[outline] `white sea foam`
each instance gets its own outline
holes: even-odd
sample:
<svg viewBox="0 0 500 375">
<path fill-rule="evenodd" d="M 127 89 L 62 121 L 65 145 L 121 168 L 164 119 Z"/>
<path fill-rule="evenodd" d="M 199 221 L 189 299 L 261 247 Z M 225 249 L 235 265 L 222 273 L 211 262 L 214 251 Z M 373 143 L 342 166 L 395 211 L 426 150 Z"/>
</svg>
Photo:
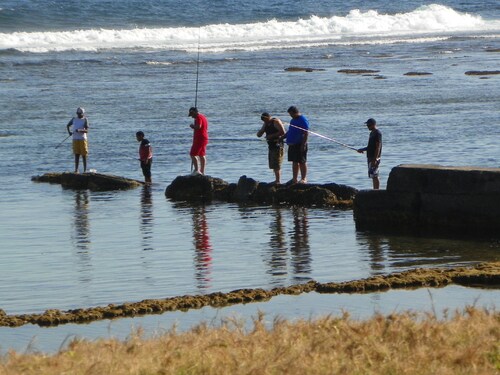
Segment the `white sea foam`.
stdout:
<svg viewBox="0 0 500 375">
<path fill-rule="evenodd" d="M 354 9 L 345 16 L 320 17 L 314 16 L 292 22 L 273 19 L 266 22 L 243 24 L 214 24 L 196 28 L 181 27 L 175 28 L 141 28 L 125 30 L 98 29 L 57 32 L 30 32 L 0 33 L 0 49 L 12 49 L 29 52 L 39 52 L 77 50 L 92 51 L 104 49 L 129 49 L 133 48 L 196 51 L 199 47 L 202 52 L 216 52 L 230 50 L 258 50 L 276 48 L 293 48 L 309 46 L 335 44 L 373 44 L 424 41 L 428 38 L 460 35 L 464 33 L 487 32 L 500 38 L 500 20 L 487 21 L 476 15 L 458 12 L 448 7 L 434 4 L 420 7 L 412 12 L 391 15 L 381 14 L 374 10 L 363 12 Z"/>
</svg>

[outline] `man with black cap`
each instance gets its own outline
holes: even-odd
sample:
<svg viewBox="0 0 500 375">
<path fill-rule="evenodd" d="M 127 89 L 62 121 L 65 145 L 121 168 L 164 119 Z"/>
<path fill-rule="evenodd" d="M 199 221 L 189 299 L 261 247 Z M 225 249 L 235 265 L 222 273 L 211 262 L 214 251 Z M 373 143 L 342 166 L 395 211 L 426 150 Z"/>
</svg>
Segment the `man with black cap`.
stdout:
<svg viewBox="0 0 500 375">
<path fill-rule="evenodd" d="M 268 164 L 270 169 L 273 169 L 275 176 L 275 180 L 272 184 L 280 184 L 281 174 L 281 166 L 283 159 L 283 142 L 282 138 L 285 133 L 284 127 L 282 121 L 278 118 L 271 117 L 269 113 L 265 112 L 260 116 L 263 123 L 262 127 L 257 133 L 257 137 L 261 137 L 265 132 L 268 145 Z"/>
<path fill-rule="evenodd" d="M 205 173 L 206 159 L 206 148 L 208 144 L 208 121 L 205 115 L 199 113 L 197 107 L 190 107 L 188 116 L 193 118 L 194 122 L 189 126 L 194 130 L 193 135 L 193 140 L 191 149 L 190 154 L 194 168 L 193 175 L 203 174 Z"/>
<path fill-rule="evenodd" d="M 369 178 L 372 178 L 373 185 L 373 189 L 377 190 L 380 186 L 379 175 L 379 168 L 382 149 L 382 135 L 381 131 L 377 128 L 375 119 L 369 118 L 365 123 L 370 131 L 369 139 L 367 147 L 361 148 L 357 150 L 360 153 L 367 152 L 368 172 Z"/>
</svg>

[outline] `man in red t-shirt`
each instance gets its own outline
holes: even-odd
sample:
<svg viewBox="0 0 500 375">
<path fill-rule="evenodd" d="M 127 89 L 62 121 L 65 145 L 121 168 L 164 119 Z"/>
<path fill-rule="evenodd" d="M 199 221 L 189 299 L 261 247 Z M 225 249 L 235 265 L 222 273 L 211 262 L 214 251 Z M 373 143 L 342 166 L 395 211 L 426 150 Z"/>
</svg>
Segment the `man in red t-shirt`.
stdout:
<svg viewBox="0 0 500 375">
<path fill-rule="evenodd" d="M 208 121 L 205 115 L 199 113 L 197 107 L 190 107 L 188 116 L 193 118 L 194 122 L 189 126 L 194 130 L 193 135 L 193 141 L 191 149 L 190 154 L 194 168 L 193 174 L 205 174 L 206 158 L 206 149 L 208 142 Z"/>
</svg>

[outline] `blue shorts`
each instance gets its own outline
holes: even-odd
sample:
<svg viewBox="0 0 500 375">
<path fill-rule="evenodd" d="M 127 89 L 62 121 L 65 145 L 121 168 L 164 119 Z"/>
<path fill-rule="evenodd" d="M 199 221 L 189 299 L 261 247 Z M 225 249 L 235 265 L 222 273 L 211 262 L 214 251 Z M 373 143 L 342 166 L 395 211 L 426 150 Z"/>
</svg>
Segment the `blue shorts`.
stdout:
<svg viewBox="0 0 500 375">
<path fill-rule="evenodd" d="M 379 171 L 380 159 L 377 159 L 375 166 L 371 166 L 370 163 L 370 161 L 368 161 L 368 177 L 370 178 L 374 178 L 378 177 L 379 173 Z"/>
</svg>

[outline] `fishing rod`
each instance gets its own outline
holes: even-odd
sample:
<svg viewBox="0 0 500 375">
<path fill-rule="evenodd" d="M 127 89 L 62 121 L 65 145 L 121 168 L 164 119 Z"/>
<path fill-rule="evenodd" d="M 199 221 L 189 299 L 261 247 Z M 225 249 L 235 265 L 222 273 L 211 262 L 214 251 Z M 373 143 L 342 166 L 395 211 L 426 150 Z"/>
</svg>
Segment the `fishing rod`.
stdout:
<svg viewBox="0 0 500 375">
<path fill-rule="evenodd" d="M 56 146 L 55 145 L 55 149 L 56 149 L 64 143 L 72 134 L 69 134 L 67 137 Z"/>
<path fill-rule="evenodd" d="M 308 130 L 302 128 L 289 123 L 287 123 L 288 125 L 301 130 L 305 131 L 309 133 L 328 140 L 332 142 L 336 143 L 344 147 L 348 148 L 357 152 L 358 150 L 355 148 L 344 143 L 338 141 L 334 139 L 315 132 Z"/>
<path fill-rule="evenodd" d="M 198 85 L 199 87 L 199 71 L 200 53 L 200 49 L 201 31 L 201 27 L 199 27 L 198 49 L 197 54 L 196 76 L 196 83 L 195 96 L 195 100 L 194 107 L 197 107 Z"/>
<path fill-rule="evenodd" d="M 197 108 L 197 101 L 199 82 L 199 72 L 200 52 L 201 30 L 201 25 L 199 28 L 198 43 L 197 54 L 196 73 L 195 97 L 194 106 L 195 108 Z M 191 167 L 190 169 L 192 174 L 194 166 L 193 161 L 192 159 L 191 162 Z"/>
</svg>

